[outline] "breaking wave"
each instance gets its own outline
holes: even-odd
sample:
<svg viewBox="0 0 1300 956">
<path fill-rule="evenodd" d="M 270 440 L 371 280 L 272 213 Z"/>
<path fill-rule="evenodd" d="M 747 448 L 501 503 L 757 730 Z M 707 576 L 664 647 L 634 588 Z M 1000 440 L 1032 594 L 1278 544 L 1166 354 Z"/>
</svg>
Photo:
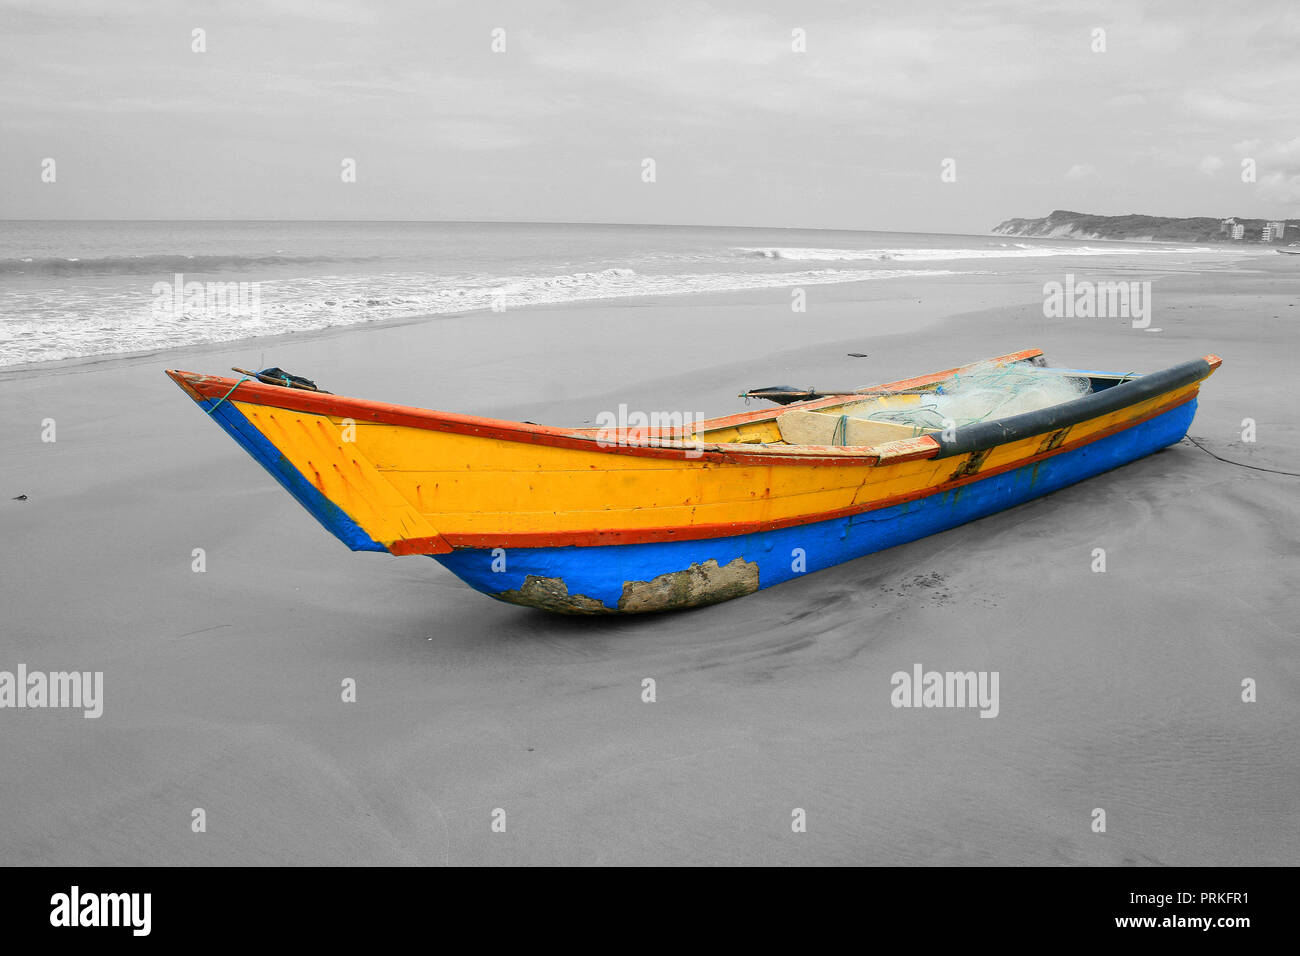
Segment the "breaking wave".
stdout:
<svg viewBox="0 0 1300 956">
<path fill-rule="evenodd" d="M 629 268 L 610 268 L 599 271 L 556 275 L 501 277 L 466 275 L 452 277 L 424 274 L 308 277 L 257 282 L 255 302 L 233 292 L 215 309 L 201 296 L 192 302 L 178 295 L 174 304 L 168 295 L 161 309 L 149 281 L 123 288 L 64 288 L 55 295 L 0 290 L 0 310 L 6 317 L 0 328 L 0 366 L 15 364 L 169 348 L 315 330 L 385 320 L 629 297 L 682 295 L 963 274 L 949 270 L 819 269 L 777 273 L 745 272 L 678 274 L 641 274 Z"/>
<path fill-rule="evenodd" d="M 180 272 L 189 273 L 210 273 L 237 270 L 245 271 L 271 267 L 371 261 L 376 257 L 351 257 L 211 254 L 207 255 L 157 254 L 83 258 L 69 257 L 0 258 L 0 275 L 73 276 L 148 275 Z"/>
</svg>

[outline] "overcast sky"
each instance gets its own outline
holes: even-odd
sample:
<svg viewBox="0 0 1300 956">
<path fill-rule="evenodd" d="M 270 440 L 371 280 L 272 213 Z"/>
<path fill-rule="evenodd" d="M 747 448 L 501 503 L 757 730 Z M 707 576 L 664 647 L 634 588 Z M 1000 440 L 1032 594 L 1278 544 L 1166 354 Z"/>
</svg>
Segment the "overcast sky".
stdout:
<svg viewBox="0 0 1300 956">
<path fill-rule="evenodd" d="M 1002 219 L 1064 208 L 1107 214 L 1300 216 L 1300 0 L 1139 2 L 735 2 L 344 2 L 340 0 L 249 0 L 242 2 L 0 0 L 0 218 L 406 218 L 691 223 L 985 232 Z M 343 159 L 356 159 L 357 182 L 341 182 Z M 1257 182 L 1242 182 L 1242 158 L 1256 160 Z M 40 181 L 44 159 L 55 159 L 56 183 Z M 505 29 L 505 53 L 491 51 L 493 28 Z M 192 52 L 194 29 L 206 30 L 206 53 Z M 955 160 L 956 182 L 941 182 L 943 160 Z M 645 157 L 656 162 L 656 182 L 641 181 Z M 806 31 L 806 53 L 791 49 L 795 29 Z M 1106 51 L 1093 52 L 1101 28 Z"/>
</svg>

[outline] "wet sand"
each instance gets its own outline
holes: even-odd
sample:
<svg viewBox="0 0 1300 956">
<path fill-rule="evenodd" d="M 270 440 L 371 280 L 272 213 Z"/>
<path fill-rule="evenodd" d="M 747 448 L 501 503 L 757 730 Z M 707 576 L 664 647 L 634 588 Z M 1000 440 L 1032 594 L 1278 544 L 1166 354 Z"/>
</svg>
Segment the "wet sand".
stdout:
<svg viewBox="0 0 1300 956">
<path fill-rule="evenodd" d="M 431 559 L 348 553 L 162 375 L 165 366 L 205 371 L 278 364 L 336 392 L 387 401 L 559 424 L 586 422 L 619 405 L 721 414 L 744 407 L 739 390 L 778 383 L 840 388 L 888 381 L 1035 345 L 1056 365 L 1145 372 L 1215 351 L 1225 363 L 1205 387 L 1191 434 L 1220 456 L 1300 472 L 1293 380 L 1300 321 L 1300 267 L 1277 255 L 1202 274 L 1106 263 L 1106 278 L 1155 279 L 1154 334 L 1115 319 L 1045 320 L 1041 284 L 1070 268 L 1084 277 L 1097 264 L 1061 262 L 1016 276 L 980 275 L 811 287 L 807 314 L 791 314 L 788 291 L 588 303 L 338 330 L 307 336 L 0 372 L 0 600 L 0 669 L 104 671 L 104 714 L 0 709 L 0 864 L 1300 864 L 1300 648 L 1298 479 L 1226 465 L 1187 443 L 1008 512 L 715 607 L 634 619 L 566 619 L 495 602 L 463 586 Z M 890 676 L 917 663 L 934 670 L 998 670 L 1001 713 L 892 708 Z M 1241 702 L 1242 679 L 1258 680 L 1258 703 Z M 1258 421 L 1258 442 L 1240 441 L 1244 417 Z M 792 809 L 807 811 L 807 833 L 791 832 Z M 357 703 L 341 702 L 343 679 L 356 679 Z M 1106 833 L 1091 832 L 1093 808 L 1106 809 Z M 206 811 L 207 832 L 191 832 L 192 809 Z M 207 571 L 191 571 L 192 549 L 205 548 Z M 640 700 L 645 677 L 657 681 L 657 702 Z M 506 810 L 506 833 L 491 832 L 493 809 Z M 41 442 L 43 419 L 55 419 L 57 442 Z M 1107 572 L 1091 571 L 1096 547 L 1107 549 Z"/>
</svg>

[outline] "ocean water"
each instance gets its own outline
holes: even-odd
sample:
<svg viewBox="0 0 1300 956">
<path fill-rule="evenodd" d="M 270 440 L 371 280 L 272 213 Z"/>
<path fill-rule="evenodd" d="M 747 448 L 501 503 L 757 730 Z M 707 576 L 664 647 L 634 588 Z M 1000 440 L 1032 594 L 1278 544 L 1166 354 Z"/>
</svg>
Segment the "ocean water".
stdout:
<svg viewBox="0 0 1300 956">
<path fill-rule="evenodd" d="M 56 222 L 0 221 L 0 366 L 141 351 L 401 318 L 528 307 L 535 304 L 897 279 L 901 277 L 1002 271 L 1024 260 L 1068 256 L 1156 256 L 1173 266 L 1224 253 L 1204 247 L 954 235 L 736 228 L 550 224 L 383 222 Z"/>
</svg>

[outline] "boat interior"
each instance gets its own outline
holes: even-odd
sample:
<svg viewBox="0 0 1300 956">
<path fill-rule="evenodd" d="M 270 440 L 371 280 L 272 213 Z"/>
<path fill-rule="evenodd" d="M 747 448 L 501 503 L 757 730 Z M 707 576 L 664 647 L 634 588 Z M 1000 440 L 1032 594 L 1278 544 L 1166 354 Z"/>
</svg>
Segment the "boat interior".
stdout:
<svg viewBox="0 0 1300 956">
<path fill-rule="evenodd" d="M 637 436 L 664 439 L 672 437 L 706 445 L 756 445 L 771 448 L 793 448 L 798 446 L 864 448 L 940 432 L 946 425 L 942 401 L 945 385 L 965 368 L 932 381 L 897 390 L 886 387 L 838 393 L 782 388 L 757 389 L 741 394 L 747 398 L 764 398 L 782 403 L 782 409 L 706 421 L 698 431 L 661 428 L 641 429 Z M 1037 367 L 1033 371 L 1040 375 L 1056 375 L 1076 381 L 1086 380 L 1086 392 L 1098 392 L 1136 377 L 1135 373 L 1121 374 Z M 1011 415 L 1059 404 L 1059 392 L 1055 397 L 1050 392 L 1021 394 Z M 960 417 L 954 424 L 967 424 Z"/>
</svg>

